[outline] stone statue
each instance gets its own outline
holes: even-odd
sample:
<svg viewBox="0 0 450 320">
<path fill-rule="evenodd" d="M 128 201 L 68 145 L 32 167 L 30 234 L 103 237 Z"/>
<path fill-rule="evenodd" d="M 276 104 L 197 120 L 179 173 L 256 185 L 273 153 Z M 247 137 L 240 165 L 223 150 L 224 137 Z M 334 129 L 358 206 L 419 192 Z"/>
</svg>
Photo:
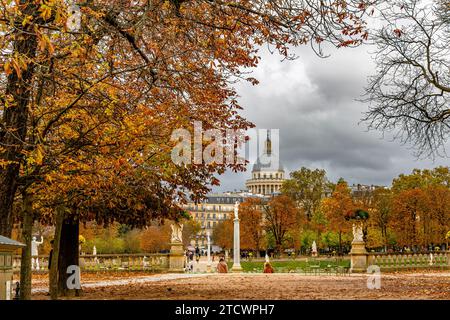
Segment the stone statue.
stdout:
<svg viewBox="0 0 450 320">
<path fill-rule="evenodd" d="M 98 261 L 97 254 L 97 250 L 95 244 L 93 247 L 93 251 L 92 254 L 94 257 L 94 261 L 97 265 Z"/>
<path fill-rule="evenodd" d="M 38 250 L 38 246 L 42 244 L 43 242 L 43 237 L 40 242 L 37 241 L 35 236 L 33 236 L 31 244 L 31 248 L 32 264 L 32 269 L 37 270 L 41 269 L 40 268 L 39 263 L 38 253 L 39 254 Z"/>
<path fill-rule="evenodd" d="M 235 219 L 240 219 L 238 218 L 239 204 L 240 204 L 239 201 L 237 201 L 235 202 L 234 211 Z"/>
<path fill-rule="evenodd" d="M 317 246 L 316 241 L 313 241 L 312 246 L 312 256 L 317 256 Z"/>
<path fill-rule="evenodd" d="M 182 238 L 183 224 L 177 223 L 171 225 L 172 233 L 171 238 L 171 242 L 174 243 L 180 243 L 182 242 Z"/>
<path fill-rule="evenodd" d="M 145 255 L 143 258 L 143 268 L 145 269 L 149 267 L 149 264 L 148 259 Z"/>
<path fill-rule="evenodd" d="M 363 236 L 362 225 L 359 223 L 355 224 L 353 224 L 353 235 L 354 237 L 353 242 L 363 242 Z"/>
</svg>

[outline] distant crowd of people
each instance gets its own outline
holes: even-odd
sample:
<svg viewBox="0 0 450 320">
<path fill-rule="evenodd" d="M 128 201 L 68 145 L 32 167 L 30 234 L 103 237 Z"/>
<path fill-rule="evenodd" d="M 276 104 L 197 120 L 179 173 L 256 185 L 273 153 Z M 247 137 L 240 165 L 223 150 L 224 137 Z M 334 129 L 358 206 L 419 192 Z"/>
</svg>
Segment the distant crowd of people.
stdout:
<svg viewBox="0 0 450 320">
<path fill-rule="evenodd" d="M 194 258 L 198 264 L 202 255 L 203 257 L 203 252 L 197 247 L 195 251 L 189 250 L 186 251 L 186 261 L 185 270 L 189 272 L 194 272 Z M 216 267 L 217 273 L 228 273 L 228 266 L 224 256 L 219 256 L 219 261 Z M 275 271 L 269 261 L 266 261 L 264 264 L 263 273 L 274 273 Z M 250 259 L 253 257 L 253 253 L 245 252 L 243 256 L 240 257 Z M 214 252 L 211 256 L 213 262 L 214 262 L 216 255 Z"/>
</svg>

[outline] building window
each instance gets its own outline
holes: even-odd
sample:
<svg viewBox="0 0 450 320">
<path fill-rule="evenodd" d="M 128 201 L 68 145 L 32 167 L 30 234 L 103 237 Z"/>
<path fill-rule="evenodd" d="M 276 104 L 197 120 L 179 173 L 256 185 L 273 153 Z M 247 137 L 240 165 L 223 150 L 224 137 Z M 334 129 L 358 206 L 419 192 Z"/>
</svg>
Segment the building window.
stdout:
<svg viewBox="0 0 450 320">
<path fill-rule="evenodd" d="M 216 214 L 213 214 L 213 219 L 216 219 Z"/>
</svg>

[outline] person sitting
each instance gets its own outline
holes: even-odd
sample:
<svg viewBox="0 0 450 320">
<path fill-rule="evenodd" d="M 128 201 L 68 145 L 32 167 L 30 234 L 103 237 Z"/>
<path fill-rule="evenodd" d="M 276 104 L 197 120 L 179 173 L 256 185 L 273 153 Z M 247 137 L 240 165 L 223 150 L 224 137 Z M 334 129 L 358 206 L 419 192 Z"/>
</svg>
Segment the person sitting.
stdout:
<svg viewBox="0 0 450 320">
<path fill-rule="evenodd" d="M 228 268 L 227 264 L 224 259 L 225 258 L 220 258 L 219 263 L 217 265 L 217 272 L 220 273 L 228 273 Z"/>
<path fill-rule="evenodd" d="M 263 273 L 274 273 L 274 269 L 273 268 L 269 262 L 265 262 L 264 267 Z"/>
</svg>

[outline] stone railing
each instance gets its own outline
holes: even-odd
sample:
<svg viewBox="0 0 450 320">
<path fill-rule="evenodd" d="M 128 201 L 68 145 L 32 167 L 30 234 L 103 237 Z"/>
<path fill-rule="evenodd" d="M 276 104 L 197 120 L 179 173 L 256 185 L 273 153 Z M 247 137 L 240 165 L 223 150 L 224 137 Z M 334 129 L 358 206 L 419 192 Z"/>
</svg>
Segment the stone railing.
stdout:
<svg viewBox="0 0 450 320">
<path fill-rule="evenodd" d="M 438 269 L 445 270 L 450 269 L 450 251 L 445 252 L 421 253 L 367 253 L 367 266 L 374 265 L 380 266 L 381 270 L 388 271 L 414 270 L 417 269 Z"/>
<path fill-rule="evenodd" d="M 96 255 L 80 255 L 79 262 L 81 270 L 86 271 L 120 271 L 124 270 L 133 271 L 164 271 L 169 269 L 169 258 L 170 254 L 100 254 Z M 33 272 L 48 272 L 48 263 L 49 257 L 45 255 L 38 256 L 39 264 L 39 269 L 34 269 Z M 15 256 L 13 262 L 13 267 L 14 271 L 20 271 L 21 256 Z"/>
</svg>

